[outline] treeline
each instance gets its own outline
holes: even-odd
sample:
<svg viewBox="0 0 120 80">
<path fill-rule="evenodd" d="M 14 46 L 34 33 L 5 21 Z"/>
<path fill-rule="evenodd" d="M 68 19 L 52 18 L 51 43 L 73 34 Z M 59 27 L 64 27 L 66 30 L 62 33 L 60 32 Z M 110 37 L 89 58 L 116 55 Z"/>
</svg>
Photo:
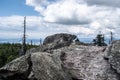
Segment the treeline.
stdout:
<svg viewBox="0 0 120 80">
<path fill-rule="evenodd" d="M 13 44 L 9 43 L 1 43 L 0 46 L 0 67 L 4 66 L 5 64 L 9 62 L 18 57 L 19 57 L 19 53 L 20 55 L 22 45 L 18 43 L 11 43 Z M 28 50 L 34 47 L 38 47 L 35 45 L 30 45 L 28 44 L 26 45 L 27 49 Z"/>
</svg>

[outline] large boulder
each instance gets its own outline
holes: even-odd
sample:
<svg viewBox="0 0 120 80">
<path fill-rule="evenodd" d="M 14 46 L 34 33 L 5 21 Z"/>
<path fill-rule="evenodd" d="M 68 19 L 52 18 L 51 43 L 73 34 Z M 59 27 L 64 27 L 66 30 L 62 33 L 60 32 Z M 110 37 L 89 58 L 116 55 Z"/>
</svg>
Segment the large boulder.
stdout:
<svg viewBox="0 0 120 80">
<path fill-rule="evenodd" d="M 75 45 L 71 45 L 68 47 L 66 47 L 59 49 L 53 51 L 53 54 L 61 54 L 61 59 L 63 68 L 70 74 L 73 80 L 119 80 L 118 77 L 119 75 L 112 69 L 111 68 L 110 64 L 109 64 L 107 59 L 105 59 L 106 54 L 107 56 L 107 51 L 106 47 L 89 46 Z"/>
<path fill-rule="evenodd" d="M 116 72 L 120 74 L 120 40 L 116 40 L 118 41 L 112 41 L 114 42 L 110 45 L 108 54 L 109 62 L 111 66 Z"/>
<path fill-rule="evenodd" d="M 74 35 L 69 34 L 65 33 L 59 33 L 61 34 L 56 34 L 46 37 L 43 43 L 45 45 L 51 43 L 59 43 L 57 44 L 67 42 L 71 43 L 75 40 L 78 40 L 76 36 Z"/>
<path fill-rule="evenodd" d="M 60 34 L 56 34 L 46 37 L 43 43 L 44 44 L 40 46 L 40 51 L 47 51 L 60 48 L 63 47 L 68 46 L 72 43 L 74 42 L 75 43 L 80 43 L 80 42 L 76 35 L 73 35 L 65 33 L 58 33 Z"/>
<path fill-rule="evenodd" d="M 60 56 L 59 54 L 53 55 L 54 54 L 42 53 L 35 53 L 31 55 L 32 65 L 33 65 L 32 70 L 34 71 L 32 71 L 37 80 L 71 80 L 71 77 L 66 74 L 62 68 L 60 59 L 59 55 Z"/>
<path fill-rule="evenodd" d="M 14 60 L 6 65 L 0 69 L 0 77 L 6 80 L 27 80 L 27 76 L 29 75 L 31 66 L 30 65 L 30 55 L 28 54 L 26 55 L 21 57 Z"/>
<path fill-rule="evenodd" d="M 21 57 L 14 60 L 6 65 L 0 69 L 0 78 L 3 80 L 71 80 L 71 77 L 62 69 L 61 62 L 59 56 L 60 55 L 55 55 L 47 53 L 38 52 L 38 53 L 27 54 L 27 55 Z"/>
</svg>

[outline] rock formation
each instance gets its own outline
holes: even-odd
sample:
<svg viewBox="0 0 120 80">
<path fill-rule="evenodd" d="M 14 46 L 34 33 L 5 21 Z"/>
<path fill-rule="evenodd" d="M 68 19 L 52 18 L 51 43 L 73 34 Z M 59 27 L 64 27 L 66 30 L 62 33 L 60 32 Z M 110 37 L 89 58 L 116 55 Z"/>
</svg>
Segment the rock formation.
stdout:
<svg viewBox="0 0 120 80">
<path fill-rule="evenodd" d="M 55 48 L 45 48 L 48 49 L 43 51 L 45 52 L 41 52 L 41 50 L 37 50 L 39 51 L 37 52 L 34 50 L 31 52 L 14 60 L 6 65 L 4 67 L 0 68 L 0 80 L 120 80 L 120 41 L 114 41 L 110 46 L 106 47 L 91 46 L 79 45 L 73 44 L 72 41 L 77 37 L 73 37 L 73 38 L 70 36 L 66 37 L 67 34 L 57 34 L 60 35 L 56 38 L 53 38 L 53 36 L 49 36 L 44 42 L 44 44 L 43 46 L 50 44 L 54 44 L 58 42 L 61 46 L 64 42 L 69 43 L 71 43 L 69 45 Z M 61 42 L 58 41 L 63 41 Z M 62 35 L 62 39 L 61 37 Z"/>
<path fill-rule="evenodd" d="M 0 75 L 3 80 L 71 80 L 70 76 L 66 73 L 65 72 L 62 68 L 61 63 L 59 56 L 60 55 L 53 55 L 48 53 L 38 52 L 39 53 L 28 54 L 19 58 L 16 59 L 6 65 L 0 69 Z"/>
<path fill-rule="evenodd" d="M 43 43 L 43 45 L 49 44 L 52 43 L 58 43 L 58 44 L 67 42 L 68 43 L 70 44 L 71 43 L 74 41 L 79 41 L 77 37 L 74 35 L 62 33 L 58 34 L 57 34 L 46 37 Z"/>
<path fill-rule="evenodd" d="M 68 47 L 66 47 L 56 50 L 53 51 L 53 54 L 60 54 L 61 52 L 62 58 L 62 64 L 64 69 L 70 74 L 73 79 L 78 80 L 119 80 L 118 77 L 119 76 L 111 67 L 108 61 L 109 60 L 107 60 L 103 58 L 107 55 L 107 51 L 106 49 L 105 51 L 106 47 L 88 46 L 76 45 L 71 45 Z"/>
<path fill-rule="evenodd" d="M 112 70 L 113 68 L 115 72 L 119 74 L 119 80 L 120 80 L 120 40 L 116 40 L 118 41 L 113 41 L 113 42 L 110 46 L 109 48 L 108 55 L 109 62 L 111 66 Z"/>
<path fill-rule="evenodd" d="M 40 51 L 45 51 L 49 50 L 56 49 L 63 47 L 68 46 L 72 43 L 74 42 L 75 43 L 80 43 L 79 38 L 78 40 L 77 36 L 69 34 L 61 33 L 59 34 L 57 34 L 46 37 L 43 43 L 44 44 L 40 46 Z"/>
</svg>

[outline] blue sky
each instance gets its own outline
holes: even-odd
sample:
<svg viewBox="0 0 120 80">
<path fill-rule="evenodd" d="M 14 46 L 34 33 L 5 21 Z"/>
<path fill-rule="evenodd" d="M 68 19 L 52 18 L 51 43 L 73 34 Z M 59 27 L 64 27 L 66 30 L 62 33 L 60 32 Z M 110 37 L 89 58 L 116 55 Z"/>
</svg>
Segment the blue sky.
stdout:
<svg viewBox="0 0 120 80">
<path fill-rule="evenodd" d="M 4 40 L 4 39 L 8 40 L 11 39 L 15 40 L 17 39 L 21 39 L 23 34 L 23 26 L 24 16 L 28 17 L 27 18 L 27 39 L 40 39 L 40 38 L 44 39 L 46 36 L 58 33 L 68 33 L 77 35 L 80 39 L 90 39 L 90 40 L 96 37 L 96 34 L 98 34 L 100 30 L 105 36 L 108 40 L 110 37 L 110 32 L 112 31 L 114 35 L 114 37 L 120 39 L 120 4 L 120 0 L 115 0 L 117 1 L 112 0 L 106 1 L 108 0 L 0 0 L 0 40 Z"/>
<path fill-rule="evenodd" d="M 25 0 L 0 0 L 0 8 L 1 12 L 0 10 L 0 16 L 5 16 L 18 15 L 24 16 L 29 15 L 29 16 L 34 15 L 39 15 L 39 13 L 35 11 L 34 12 L 34 8 L 30 6 L 28 6 L 25 4 Z"/>
</svg>

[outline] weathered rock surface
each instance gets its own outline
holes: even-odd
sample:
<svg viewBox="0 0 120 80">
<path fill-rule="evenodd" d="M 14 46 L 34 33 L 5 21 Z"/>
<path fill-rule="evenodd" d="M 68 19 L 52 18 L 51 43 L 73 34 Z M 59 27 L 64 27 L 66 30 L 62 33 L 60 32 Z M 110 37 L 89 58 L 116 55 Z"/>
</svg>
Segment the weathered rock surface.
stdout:
<svg viewBox="0 0 120 80">
<path fill-rule="evenodd" d="M 15 79 L 19 80 L 22 80 L 27 79 L 28 74 L 29 76 L 30 70 L 30 64 L 29 63 L 30 59 L 30 55 L 26 55 L 24 56 L 23 56 L 19 58 L 18 58 L 6 65 L 0 69 L 0 75 L 3 79 L 10 80 L 17 80 Z"/>
<path fill-rule="evenodd" d="M 26 52 L 28 53 L 41 52 L 48 52 L 52 50 L 61 48 L 67 46 L 71 45 L 73 43 L 79 45 L 92 45 L 90 44 L 84 43 L 79 41 L 79 38 L 78 40 L 77 36 L 69 34 L 63 33 L 59 33 L 61 34 L 57 34 L 46 37 L 43 43 L 43 45 L 41 45 L 37 48 L 30 49 L 30 50 Z"/>
<path fill-rule="evenodd" d="M 56 55 L 45 53 L 35 53 L 31 55 L 32 65 L 33 65 L 32 69 L 36 78 L 36 79 L 41 80 L 71 80 L 71 78 L 64 72 L 62 68 L 60 59 L 58 54 Z"/>
<path fill-rule="evenodd" d="M 105 60 L 104 57 L 107 53 L 105 50 L 105 47 L 89 46 L 72 45 L 71 46 L 62 48 L 57 50 L 54 50 L 53 53 L 61 54 L 62 55 L 61 59 L 63 63 L 64 64 L 62 64 L 65 70 L 67 70 L 68 73 L 72 75 L 71 76 L 72 78 L 78 80 L 76 79 L 81 80 L 119 80 L 118 77 L 119 75 L 112 69 L 111 68 L 110 63 L 109 65 L 108 60 Z"/>
<path fill-rule="evenodd" d="M 16 59 L 4 66 L 5 67 L 0 68 L 0 80 L 120 80 L 120 41 L 114 41 L 110 46 L 106 47 L 91 46 L 77 45 L 72 43 L 73 40 L 78 39 L 75 37 L 71 37 L 71 34 L 69 37 L 65 37 L 68 35 L 64 34 L 66 35 L 63 34 L 63 36 L 59 35 L 60 36 L 54 38 L 54 36 L 50 37 L 48 37 L 44 43 L 44 45 L 40 47 L 46 46 L 43 48 L 42 49 L 44 50 L 39 50 L 39 48 L 37 48 L 38 53 L 37 51 L 36 53 L 36 49 L 34 49 L 28 52 L 31 54 L 27 54 Z M 39 52 L 41 51 L 48 51 L 46 52 Z M 67 43 L 70 46 L 66 46 Z"/>
<path fill-rule="evenodd" d="M 120 74 L 120 40 L 116 41 L 115 41 L 110 45 L 108 54 L 109 62 L 111 66 L 116 72 Z M 119 76 L 120 76 L 120 75 L 119 74 Z"/>
<path fill-rule="evenodd" d="M 46 37 L 43 43 L 43 44 L 40 49 L 42 49 L 39 51 L 45 51 L 49 50 L 56 49 L 63 47 L 68 46 L 72 43 L 75 42 L 76 43 L 80 43 L 79 38 L 78 40 L 77 36 L 69 34 L 63 33 L 59 33 L 61 34 L 57 34 Z"/>
<path fill-rule="evenodd" d="M 28 54 L 19 58 L 18 58 L 15 60 L 14 60 L 0 69 L 0 75 L 3 80 L 72 80 L 70 76 L 66 73 L 64 71 L 61 66 L 61 62 L 59 58 L 59 55 L 55 55 L 47 53 L 43 53 L 39 52 L 38 53 L 34 53 L 30 55 L 30 53 L 28 56 Z"/>
<path fill-rule="evenodd" d="M 46 37 L 43 43 L 45 45 L 51 43 L 59 43 L 57 44 L 67 42 L 71 43 L 75 40 L 78 40 L 78 38 L 74 35 L 63 33 L 59 33 L 61 34 L 57 34 Z"/>
</svg>

